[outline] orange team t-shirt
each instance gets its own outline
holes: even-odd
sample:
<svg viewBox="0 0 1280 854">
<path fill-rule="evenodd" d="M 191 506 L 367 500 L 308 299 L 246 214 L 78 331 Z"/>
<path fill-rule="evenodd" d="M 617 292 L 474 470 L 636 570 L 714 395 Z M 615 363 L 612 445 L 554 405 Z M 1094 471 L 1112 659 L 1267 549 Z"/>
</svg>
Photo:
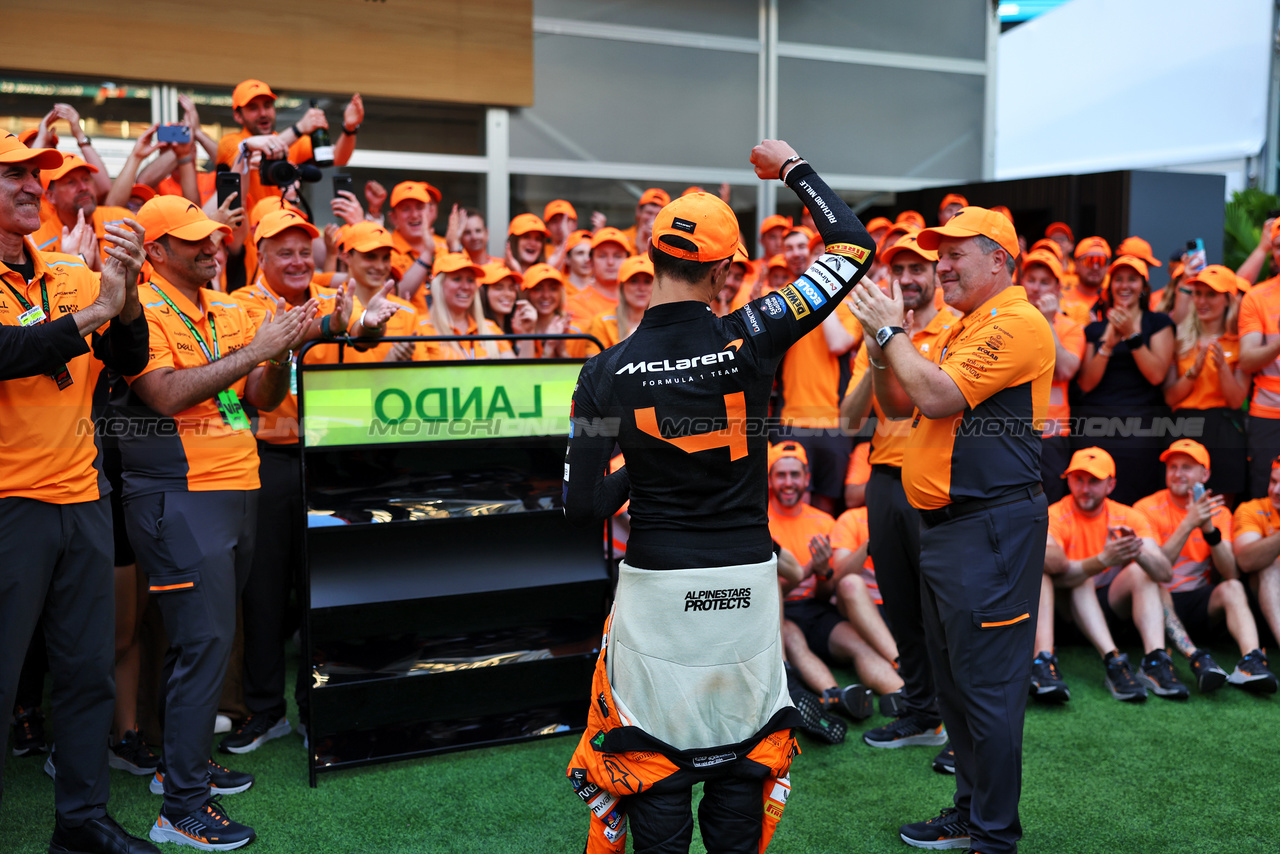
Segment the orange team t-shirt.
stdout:
<svg viewBox="0 0 1280 854">
<path fill-rule="evenodd" d="M 911 418 L 891 420 L 885 414 L 873 392 L 872 397 L 872 408 L 877 420 L 876 429 L 871 441 L 868 462 L 872 465 L 889 465 L 902 468 L 904 451 L 910 431 Z M 962 315 L 945 305 L 935 315 L 925 327 L 913 332 L 912 341 L 918 352 L 928 358 L 934 350 L 936 340 L 949 333 L 951 326 L 959 322 Z M 851 377 L 846 390 L 846 395 L 856 386 L 871 367 L 867 348 L 862 347 L 854 359 Z M 941 293 L 940 287 L 935 293 Z"/>
<path fill-rule="evenodd" d="M 950 337 L 938 341 L 931 359 L 951 378 L 965 399 L 966 409 L 945 418 L 931 419 L 915 412 L 903 465 L 903 486 L 908 502 L 918 509 L 936 509 L 954 502 L 982 499 L 1040 482 L 1040 443 L 1023 428 L 1041 424 L 1047 410 L 1055 360 L 1055 347 L 1050 326 L 1039 309 L 1029 303 L 1021 286 L 1008 286 L 964 317 L 950 329 Z M 1007 425 L 993 433 L 988 424 Z"/>
<path fill-rule="evenodd" d="M 1043 435 L 1047 437 L 1054 436 L 1066 436 L 1070 434 L 1070 408 L 1068 398 L 1070 380 L 1052 382 Z M 1054 317 L 1053 328 L 1058 340 L 1066 351 L 1083 359 L 1086 347 L 1083 326 L 1060 311 Z"/>
<path fill-rule="evenodd" d="M 93 429 L 83 429 L 92 413 L 94 393 L 104 366 L 91 352 L 88 334 L 85 351 L 65 364 L 73 382 L 61 391 L 52 376 L 42 375 L 0 381 L 0 408 L 5 413 L 0 438 L 0 498 L 27 498 L 54 504 L 70 504 L 96 500 L 110 490 L 102 471 Z M 18 317 L 26 311 L 12 293 L 20 293 L 31 307 L 42 310 L 41 285 L 43 281 L 49 302 L 49 322 L 88 307 L 99 295 L 100 278 L 79 257 L 50 252 L 38 252 L 29 237 L 24 239 L 25 254 L 34 262 L 34 278 L 28 283 L 23 275 L 0 262 L 0 325 L 21 326 Z"/>
<path fill-rule="evenodd" d="M 1190 409 L 1205 409 L 1227 407 L 1227 402 L 1221 390 L 1219 367 L 1209 354 L 1205 359 L 1200 374 L 1195 380 L 1190 394 L 1173 406 L 1173 410 Z M 1239 337 L 1234 335 L 1223 335 L 1217 339 L 1223 351 L 1228 370 L 1234 371 L 1239 361 Z M 1198 352 L 1195 348 L 1187 353 L 1176 357 L 1178 376 L 1181 376 L 1194 365 Z"/>
<path fill-rule="evenodd" d="M 1162 585 L 1168 590 L 1189 591 L 1208 585 L 1212 568 L 1211 548 L 1204 539 L 1202 531 L 1196 526 L 1188 537 L 1172 568 L 1173 578 Z M 1179 524 L 1185 519 L 1186 510 L 1177 506 L 1172 499 L 1169 490 L 1165 489 L 1137 501 L 1133 507 L 1145 515 L 1150 524 L 1157 542 L 1162 544 L 1170 538 Z M 1230 511 L 1220 506 L 1213 515 L 1212 521 L 1227 542 L 1232 540 L 1232 517 Z"/>
<path fill-rule="evenodd" d="M 830 537 L 833 554 L 838 550 L 842 549 L 854 552 L 869 540 L 868 518 L 868 508 L 864 506 L 845 511 L 836 521 L 830 533 Z M 880 605 L 883 601 L 876 579 L 873 561 L 868 552 L 860 573 L 875 604 Z"/>
<path fill-rule="evenodd" d="M 208 398 L 171 417 L 174 429 L 159 429 L 120 440 L 128 495 L 173 491 L 251 490 L 259 488 L 259 460 L 253 432 L 226 424 L 213 398 Z M 162 291 L 195 328 L 215 358 L 246 346 L 253 338 L 259 327 L 243 304 L 228 296 L 204 287 L 198 294 L 198 305 L 157 274 L 138 288 L 149 327 L 150 358 L 142 373 L 125 378 L 132 386 L 139 378 L 162 368 L 186 369 L 210 364 L 200 344 L 160 295 Z M 243 402 L 247 377 L 242 377 L 229 387 Z"/>
<path fill-rule="evenodd" d="M 614 310 L 594 317 L 584 332 L 597 338 L 603 345 L 604 349 L 608 349 L 621 341 L 619 330 L 619 322 Z M 601 352 L 601 349 L 591 342 L 585 342 L 584 352 L 588 356 Z"/>
<path fill-rule="evenodd" d="M 268 412 L 259 412 L 254 432 L 257 439 L 273 444 L 296 444 L 298 440 L 299 419 L 296 393 L 297 385 L 296 360 L 291 367 L 291 384 L 290 391 L 279 406 Z M 245 308 L 256 326 L 261 325 L 269 312 L 275 312 L 279 295 L 260 277 L 253 285 L 236 290 L 230 297 Z M 317 317 L 331 315 L 338 306 L 338 290 L 320 286 L 314 277 L 308 288 L 308 299 L 315 299 L 319 306 Z M 337 363 L 339 349 L 337 345 L 316 345 L 307 350 L 304 362 L 308 365 Z M 347 359 L 355 348 L 347 348 Z"/>
<path fill-rule="evenodd" d="M 813 557 L 808 543 L 813 536 L 829 535 L 835 523 L 835 519 L 825 512 L 806 503 L 799 504 L 797 515 L 784 515 L 771 499 L 769 505 L 769 527 L 772 539 L 793 555 L 803 567 Z M 811 574 L 787 593 L 787 601 L 796 601 L 811 598 L 815 595 L 815 579 Z"/>
<path fill-rule="evenodd" d="M 1082 327 L 1086 326 L 1094 320 L 1093 309 L 1098 298 L 1080 294 L 1076 289 L 1068 289 L 1064 284 L 1061 291 L 1059 310 Z"/>
<path fill-rule="evenodd" d="M 588 329 L 595 318 L 603 314 L 611 314 L 617 309 L 617 299 L 611 299 L 602 293 L 594 287 L 589 287 L 567 301 L 567 307 L 572 324 L 582 329 Z"/>
<path fill-rule="evenodd" d="M 1243 297 L 1239 310 L 1238 333 L 1241 339 L 1249 333 L 1261 333 L 1262 343 L 1271 343 L 1280 332 L 1280 277 L 1274 277 L 1257 285 Z M 1264 418 L 1280 418 L 1280 357 L 1253 374 L 1253 392 L 1249 411 L 1251 415 Z"/>
<path fill-rule="evenodd" d="M 1106 545 L 1109 527 L 1129 526 L 1138 537 L 1158 539 L 1150 522 L 1142 511 L 1105 498 L 1103 508 L 1094 517 L 1086 517 L 1076 509 L 1073 497 L 1068 495 L 1049 507 L 1049 534 L 1070 560 L 1085 560 L 1102 552 Z M 1094 587 L 1103 587 L 1111 583 L 1123 567 L 1112 567 L 1093 577 Z"/>
<path fill-rule="evenodd" d="M 1280 509 L 1275 508 L 1268 495 L 1242 503 L 1237 508 L 1233 517 L 1233 540 L 1248 532 L 1256 533 L 1263 537 L 1270 536 L 1280 529 Z"/>
<path fill-rule="evenodd" d="M 392 231 L 392 244 L 391 266 L 396 280 L 403 278 L 420 254 L 399 234 Z M 432 276 L 428 275 L 423 285 L 412 296 L 409 302 L 420 316 L 425 316 L 428 311 L 427 296 L 429 292 Z M 437 256 L 448 251 L 447 243 L 444 238 L 432 233 L 431 236 L 435 244 L 435 252 Z"/>
<path fill-rule="evenodd" d="M 485 358 L 483 349 L 477 351 L 477 347 L 496 343 L 492 341 L 480 342 L 465 341 L 459 342 L 441 342 L 423 341 L 418 344 L 414 357 L 414 361 L 453 360 Z M 493 321 L 485 320 L 483 331 L 479 331 L 474 318 L 469 316 L 467 329 L 453 327 L 446 333 L 437 332 L 428 315 L 418 317 L 416 335 L 424 337 L 446 334 L 451 335 L 466 335 L 475 334 L 498 335 L 502 334 L 501 330 Z M 512 353 L 512 345 L 508 340 L 497 341 L 499 353 Z M 463 354 L 459 355 L 450 344 L 455 344 L 462 349 Z"/>
<path fill-rule="evenodd" d="M 397 306 L 397 310 L 387 322 L 384 336 L 389 337 L 413 336 L 417 333 L 418 315 L 410 303 L 398 297 L 389 295 L 387 299 Z M 382 343 L 361 352 L 353 347 L 345 348 L 344 361 L 349 362 L 358 362 L 363 363 L 384 361 L 394 345 L 390 343 Z M 349 333 L 353 337 L 358 336 L 361 316 L 365 308 L 353 286 L 353 305 Z"/>
<path fill-rule="evenodd" d="M 201 206 L 216 194 L 216 172 L 197 172 L 196 179 Z M 156 186 L 156 192 L 160 195 L 183 196 L 181 185 L 174 177 L 170 176 L 161 180 Z M 232 204 L 238 207 L 239 198 Z"/>
<path fill-rule="evenodd" d="M 783 402 L 779 417 L 780 423 L 792 426 L 829 428 L 838 426 L 839 418 L 841 356 L 832 355 L 821 325 L 813 329 L 793 345 L 787 352 L 781 367 Z M 841 324 L 855 339 L 853 350 L 860 349 L 863 328 L 843 301 L 833 314 Z"/>
<path fill-rule="evenodd" d="M 106 224 L 123 225 L 123 219 L 127 217 L 136 219 L 136 215 L 126 208 L 99 205 L 91 216 L 94 232 L 97 237 L 101 257 L 104 261 L 108 257 L 106 250 L 108 245 L 104 237 Z M 61 252 L 62 222 L 55 216 L 42 222 L 40 228 L 30 236 L 36 248 L 44 252 Z"/>
<path fill-rule="evenodd" d="M 865 484 L 869 479 L 871 471 L 871 465 L 869 460 L 870 448 L 870 442 L 860 442 L 854 449 L 850 455 L 845 481 L 846 485 L 853 484 Z"/>
<path fill-rule="evenodd" d="M 243 128 L 239 131 L 226 134 L 219 140 L 216 161 L 217 165 L 225 165 L 233 169 L 240 143 L 254 134 Z M 249 171 L 249 186 L 244 206 L 246 212 L 252 209 L 255 204 L 268 196 L 278 196 L 282 194 L 279 187 L 262 184 L 259 177 L 259 170 L 255 168 Z M 313 154 L 310 136 L 304 136 L 290 145 L 288 151 L 288 160 L 295 164 L 301 164 L 313 159 Z"/>
</svg>

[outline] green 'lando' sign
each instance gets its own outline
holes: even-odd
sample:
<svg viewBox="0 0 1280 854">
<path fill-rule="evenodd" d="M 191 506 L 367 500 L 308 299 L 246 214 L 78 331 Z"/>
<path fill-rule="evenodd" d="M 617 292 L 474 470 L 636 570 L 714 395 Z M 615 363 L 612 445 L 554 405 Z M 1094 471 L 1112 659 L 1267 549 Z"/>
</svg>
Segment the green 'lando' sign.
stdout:
<svg viewBox="0 0 1280 854">
<path fill-rule="evenodd" d="M 302 430 L 308 447 L 361 445 L 508 437 L 568 435 L 570 400 L 581 365 L 548 363 L 518 364 L 495 362 L 436 362 L 396 368 L 339 367 L 335 369 L 305 371 L 302 387 Z"/>
</svg>

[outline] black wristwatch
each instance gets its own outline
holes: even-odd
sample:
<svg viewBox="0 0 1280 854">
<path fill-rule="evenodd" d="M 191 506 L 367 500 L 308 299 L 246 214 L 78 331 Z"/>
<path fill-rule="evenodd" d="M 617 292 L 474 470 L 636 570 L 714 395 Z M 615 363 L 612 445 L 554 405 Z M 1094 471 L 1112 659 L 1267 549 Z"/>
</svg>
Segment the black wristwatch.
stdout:
<svg viewBox="0 0 1280 854">
<path fill-rule="evenodd" d="M 894 335 L 900 333 L 906 334 L 906 330 L 902 327 L 898 326 L 884 326 L 877 330 L 875 337 L 877 344 L 883 349 Z"/>
<path fill-rule="evenodd" d="M 363 123 L 358 123 L 352 128 L 347 128 L 344 123 L 342 127 L 342 131 L 344 134 L 354 136 L 358 133 Z"/>
</svg>

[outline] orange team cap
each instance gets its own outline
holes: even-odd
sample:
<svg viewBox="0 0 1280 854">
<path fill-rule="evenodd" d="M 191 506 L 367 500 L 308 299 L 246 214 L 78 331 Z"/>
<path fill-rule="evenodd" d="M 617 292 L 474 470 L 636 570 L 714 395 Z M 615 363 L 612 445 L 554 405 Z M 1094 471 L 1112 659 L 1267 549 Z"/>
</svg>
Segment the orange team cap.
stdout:
<svg viewBox="0 0 1280 854">
<path fill-rule="evenodd" d="M 968 201 L 963 195 L 952 193 L 948 193 L 943 198 L 939 204 L 939 211 L 943 210 L 951 204 L 958 204 L 962 207 L 970 206 Z"/>
<path fill-rule="evenodd" d="M 1003 205 L 995 205 L 990 210 L 1001 214 L 1013 222 L 1012 214 L 1010 209 Z"/>
<path fill-rule="evenodd" d="M 895 224 L 909 224 L 921 229 L 926 225 L 924 217 L 917 211 L 911 210 L 907 210 L 898 214 L 895 220 Z"/>
<path fill-rule="evenodd" d="M 885 265 L 891 265 L 896 256 L 905 251 L 914 253 L 930 262 L 936 262 L 938 258 L 937 252 L 919 246 L 918 234 L 914 233 L 904 236 L 890 247 L 886 248 L 879 258 Z"/>
<path fill-rule="evenodd" d="M 1109 244 L 1103 238 L 1094 236 L 1084 238 L 1076 244 L 1073 253 L 1075 258 L 1079 258 L 1088 253 L 1100 253 L 1106 255 L 1109 259 L 1112 253 Z"/>
<path fill-rule="evenodd" d="M 657 204 L 661 206 L 665 206 L 671 202 L 669 194 L 660 188 L 649 188 L 644 191 L 639 200 L 638 205 Z"/>
<path fill-rule="evenodd" d="M 347 251 L 347 241 L 352 229 L 352 225 L 344 222 L 338 229 L 336 240 L 337 248 L 339 252 L 343 252 Z"/>
<path fill-rule="evenodd" d="M 750 265 L 750 255 L 740 240 L 735 249 L 733 257 L 733 263 L 741 263 L 746 265 Z"/>
<path fill-rule="evenodd" d="M 686 188 L 681 194 L 681 196 L 688 195 L 695 193 L 701 192 L 705 192 L 704 188 L 694 185 Z"/>
<path fill-rule="evenodd" d="M 760 227 L 761 236 L 775 228 L 783 228 L 789 233 L 793 227 L 793 220 L 789 217 L 777 214 L 773 214 L 765 218 Z"/>
<path fill-rule="evenodd" d="M 1027 252 L 1021 267 L 1024 272 L 1034 264 L 1039 264 L 1047 268 L 1060 283 L 1063 277 L 1063 271 L 1061 263 L 1057 256 L 1044 249 L 1038 249 Z"/>
<path fill-rule="evenodd" d="M 449 273 L 470 270 L 475 276 L 478 282 L 482 280 L 486 271 L 480 266 L 475 264 L 465 252 L 459 253 L 442 253 L 438 254 L 434 265 L 433 274 Z"/>
<path fill-rule="evenodd" d="M 393 188 L 390 198 L 390 204 L 392 209 L 401 202 L 407 200 L 417 200 L 426 203 L 439 203 L 442 197 L 441 191 L 427 182 L 406 181 L 398 184 Z"/>
<path fill-rule="evenodd" d="M 1210 456 L 1208 450 L 1201 444 L 1193 440 L 1184 438 L 1174 441 L 1169 448 L 1162 452 L 1159 458 L 1161 462 L 1165 462 L 1172 456 L 1180 453 L 1189 456 L 1196 462 L 1208 469 L 1210 465 Z"/>
<path fill-rule="evenodd" d="M 1115 476 L 1115 462 L 1108 452 L 1098 447 L 1090 447 L 1078 451 L 1073 454 L 1069 465 L 1062 475 L 1064 478 L 1073 471 L 1080 471 L 1090 474 L 1099 479 Z"/>
<path fill-rule="evenodd" d="M 1118 246 L 1116 250 L 1117 255 L 1130 255 L 1141 259 L 1150 266 L 1161 267 L 1162 263 L 1154 257 L 1150 244 L 1145 240 L 1136 236 L 1131 236 L 1123 240 Z"/>
<path fill-rule="evenodd" d="M 1061 246 L 1055 241 L 1050 238 L 1042 238 L 1031 245 L 1030 251 L 1042 250 L 1046 250 L 1052 253 L 1060 262 L 1065 260 Z"/>
<path fill-rule="evenodd" d="M 1203 284 L 1220 293 L 1233 294 L 1239 290 L 1239 277 L 1230 269 L 1222 265 L 1209 265 L 1184 282 L 1188 285 L 1195 283 Z"/>
<path fill-rule="evenodd" d="M 654 277 L 654 269 L 652 261 L 645 255 L 635 255 L 624 260 L 620 266 L 618 276 L 618 283 L 624 283 L 636 275 L 643 273 Z"/>
<path fill-rule="evenodd" d="M 924 229 L 917 236 L 920 247 L 936 251 L 943 237 L 964 238 L 979 236 L 985 236 L 999 244 L 1012 257 L 1016 258 L 1019 252 L 1018 238 L 1012 222 L 1000 213 L 977 206 L 968 206 L 960 210 L 943 226 Z"/>
<path fill-rule="evenodd" d="M 518 214 L 510 223 L 508 230 L 508 236 L 522 236 L 527 234 L 538 233 L 549 236 L 546 226 L 542 219 L 531 213 Z"/>
<path fill-rule="evenodd" d="M 808 464 L 807 454 L 804 448 L 799 442 L 792 440 L 786 440 L 769 446 L 767 458 L 769 471 L 780 460 L 788 457 L 799 459 L 807 468 Z"/>
<path fill-rule="evenodd" d="M 530 267 L 525 271 L 521 284 L 522 289 L 528 290 L 548 280 L 557 282 L 563 286 L 568 286 L 568 280 L 561 271 L 545 263 L 538 263 Z"/>
<path fill-rule="evenodd" d="M 145 231 L 144 240 L 148 242 L 154 241 L 165 235 L 171 235 L 181 240 L 200 241 L 219 231 L 231 235 L 231 227 L 208 218 L 199 206 L 180 196 L 158 196 L 143 204 L 135 216 Z"/>
<path fill-rule="evenodd" d="M 780 253 L 770 257 L 765 265 L 767 270 L 776 268 L 789 269 L 784 255 Z"/>
<path fill-rule="evenodd" d="M 88 163 L 77 155 L 68 155 L 64 154 L 62 163 L 55 167 L 43 172 L 40 177 L 42 182 L 46 187 L 51 183 L 64 177 L 72 171 L 78 168 L 85 168 L 94 173 L 99 172 L 98 168 Z"/>
<path fill-rule="evenodd" d="M 31 162 L 37 168 L 42 170 L 56 169 L 62 165 L 65 156 L 60 152 L 52 148 L 31 149 L 17 137 L 6 132 L 0 138 L 0 163 L 16 163 Z"/>
<path fill-rule="evenodd" d="M 236 86 L 233 91 L 232 98 L 232 109 L 238 109 L 257 97 L 265 95 L 273 100 L 277 98 L 275 94 L 265 82 L 254 79 L 247 79 Z"/>
<path fill-rule="evenodd" d="M 816 233 L 814 230 L 802 225 L 793 225 L 791 229 L 785 237 L 789 237 L 793 234 L 799 233 L 805 235 L 807 242 L 811 242 Z"/>
<path fill-rule="evenodd" d="M 731 208 L 717 196 L 705 192 L 682 197 L 666 205 L 658 214 L 653 223 L 652 244 L 656 249 L 674 257 L 701 262 L 718 261 L 732 257 L 739 242 L 739 223 Z M 679 244 L 690 244 L 695 248 L 689 249 Z"/>
<path fill-rule="evenodd" d="M 484 273 L 480 283 L 486 285 L 496 284 L 507 278 L 514 278 L 516 285 L 522 285 L 524 278 L 519 272 L 509 269 L 504 261 L 500 259 L 493 259 L 482 266 Z"/>
<path fill-rule="evenodd" d="M 1271 468 L 1273 469 L 1280 468 L 1280 456 L 1272 461 Z"/>
<path fill-rule="evenodd" d="M 158 195 L 155 189 L 145 184 L 135 184 L 131 187 L 130 194 L 130 198 L 141 198 L 144 202 L 148 201 Z"/>
<path fill-rule="evenodd" d="M 566 251 L 572 250 L 579 244 L 583 242 L 591 243 L 592 233 L 587 230 L 576 230 L 571 232 L 566 242 Z"/>
<path fill-rule="evenodd" d="M 865 227 L 868 232 L 873 232 L 877 230 L 890 228 L 893 224 L 891 221 L 884 217 L 875 217 L 867 223 Z"/>
<path fill-rule="evenodd" d="M 370 252 L 382 248 L 394 248 L 391 234 L 387 229 L 375 222 L 366 220 L 351 225 L 344 239 L 343 245 L 346 251 Z M 279 212 L 284 216 L 290 212 Z"/>
<path fill-rule="evenodd" d="M 17 138 L 21 142 L 30 148 L 32 141 L 39 135 L 39 127 L 34 127 L 20 133 Z M 56 148 L 59 142 L 59 138 L 56 132 L 51 128 L 48 129 L 49 141 L 49 148 Z"/>
<path fill-rule="evenodd" d="M 920 230 L 905 223 L 892 224 L 888 229 L 881 237 L 878 246 L 877 254 L 896 243 L 903 235 L 915 233 Z"/>
<path fill-rule="evenodd" d="M 255 243 L 271 237 L 293 228 L 300 228 L 312 239 L 320 237 L 320 230 L 306 220 L 304 216 L 298 211 L 281 209 L 267 213 L 261 219 L 254 234 Z M 357 226 L 353 226 L 348 235 L 345 246 L 348 251 L 359 247 L 355 245 Z M 386 245 L 390 246 L 389 234 Z M 367 248 L 359 251 L 369 251 Z"/>
<path fill-rule="evenodd" d="M 544 222 L 549 222 L 554 216 L 563 214 L 572 219 L 577 220 L 578 216 L 573 205 L 566 200 L 561 199 L 557 199 L 550 202 L 545 205 L 542 218 Z"/>
<path fill-rule="evenodd" d="M 1055 233 L 1059 233 L 1065 235 L 1069 242 L 1074 242 L 1074 235 L 1072 229 L 1064 222 L 1054 222 L 1045 228 L 1045 237 L 1052 237 Z"/>
<path fill-rule="evenodd" d="M 624 233 L 617 228 L 609 227 L 604 227 L 595 232 L 591 239 L 591 246 L 592 250 L 606 243 L 616 243 L 628 254 L 632 254 L 632 249 L 630 241 Z"/>
<path fill-rule="evenodd" d="M 1146 264 L 1142 259 L 1127 255 L 1122 255 L 1112 262 L 1108 269 L 1108 275 L 1111 276 L 1119 267 L 1126 266 L 1134 270 L 1145 280 L 1149 280 L 1149 270 Z"/>
<path fill-rule="evenodd" d="M 1274 243 L 1277 237 L 1280 236 L 1280 217 L 1277 217 L 1273 222 L 1270 231 L 1270 240 Z"/>
<path fill-rule="evenodd" d="M 283 210 L 290 210 L 302 213 L 297 207 L 278 196 L 267 196 L 255 204 L 249 213 L 249 225 L 251 229 L 257 226 L 268 213 Z"/>
</svg>

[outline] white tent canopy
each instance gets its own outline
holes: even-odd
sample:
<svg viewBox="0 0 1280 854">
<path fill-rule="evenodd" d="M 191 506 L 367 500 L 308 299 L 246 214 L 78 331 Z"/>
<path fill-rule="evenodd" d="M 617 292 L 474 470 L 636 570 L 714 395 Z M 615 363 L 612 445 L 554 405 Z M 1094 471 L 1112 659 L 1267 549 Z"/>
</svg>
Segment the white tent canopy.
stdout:
<svg viewBox="0 0 1280 854">
<path fill-rule="evenodd" d="M 1272 0 L 1073 0 L 1000 36 L 997 84 L 996 178 L 1006 179 L 1127 169 L 1182 167 L 1256 156 L 1265 144 L 1272 33 Z"/>
</svg>

